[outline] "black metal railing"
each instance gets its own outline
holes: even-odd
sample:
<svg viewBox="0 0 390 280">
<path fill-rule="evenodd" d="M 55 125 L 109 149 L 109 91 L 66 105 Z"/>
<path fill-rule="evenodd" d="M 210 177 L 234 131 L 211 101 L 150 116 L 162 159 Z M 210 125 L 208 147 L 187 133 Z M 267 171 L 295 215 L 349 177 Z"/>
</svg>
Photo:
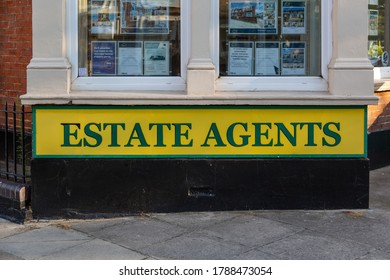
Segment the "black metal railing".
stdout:
<svg viewBox="0 0 390 280">
<path fill-rule="evenodd" d="M 32 147 L 31 130 L 29 126 L 26 130 L 26 119 L 31 119 L 31 111 L 26 111 L 24 106 L 17 106 L 16 103 L 10 104 L 5 103 L 4 107 L 0 109 L 0 177 L 7 180 L 22 183 L 30 183 L 31 179 L 31 167 Z"/>
</svg>

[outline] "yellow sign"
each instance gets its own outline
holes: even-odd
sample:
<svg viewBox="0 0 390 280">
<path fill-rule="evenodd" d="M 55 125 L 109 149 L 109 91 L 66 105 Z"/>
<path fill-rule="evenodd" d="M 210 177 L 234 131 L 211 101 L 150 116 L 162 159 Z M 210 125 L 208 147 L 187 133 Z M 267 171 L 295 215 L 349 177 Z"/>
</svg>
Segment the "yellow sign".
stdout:
<svg viewBox="0 0 390 280">
<path fill-rule="evenodd" d="M 366 107 L 219 107 L 83 107 L 54 107 L 40 106 L 34 108 L 34 157 L 132 157 L 137 158 L 152 157 L 312 157 L 361 157 L 366 155 Z"/>
</svg>

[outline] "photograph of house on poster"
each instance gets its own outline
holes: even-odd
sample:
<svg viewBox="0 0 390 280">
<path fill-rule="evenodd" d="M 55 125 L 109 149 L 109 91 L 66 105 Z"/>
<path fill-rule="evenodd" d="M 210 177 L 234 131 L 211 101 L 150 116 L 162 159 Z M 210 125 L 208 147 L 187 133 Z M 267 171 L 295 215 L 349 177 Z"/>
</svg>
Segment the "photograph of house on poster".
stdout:
<svg viewBox="0 0 390 280">
<path fill-rule="evenodd" d="M 306 34 L 306 0 L 301 0 L 293 1 L 287 0 L 282 2 L 282 34 Z"/>
<path fill-rule="evenodd" d="M 306 44 L 303 42 L 290 42 L 282 44 L 282 75 L 306 75 Z"/>
<path fill-rule="evenodd" d="M 169 5 L 168 0 L 147 0 L 143 1 L 125 0 L 121 0 L 120 19 L 121 17 L 121 34 L 169 34 Z"/>
<path fill-rule="evenodd" d="M 229 34 L 277 34 L 277 13 L 278 9 L 276 0 L 269 0 L 267 1 L 231 1 L 229 4 Z"/>
<path fill-rule="evenodd" d="M 91 34 L 114 34 L 116 27 L 116 1 L 91 0 Z"/>
</svg>

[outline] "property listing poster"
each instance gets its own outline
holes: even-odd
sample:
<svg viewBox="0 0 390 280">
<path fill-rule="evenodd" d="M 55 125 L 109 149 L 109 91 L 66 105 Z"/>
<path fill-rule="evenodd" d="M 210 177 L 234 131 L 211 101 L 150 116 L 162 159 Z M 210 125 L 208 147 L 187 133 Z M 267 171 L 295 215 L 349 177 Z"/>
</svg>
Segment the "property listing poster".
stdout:
<svg viewBox="0 0 390 280">
<path fill-rule="evenodd" d="M 282 70 L 281 75 L 306 75 L 306 44 L 303 42 L 286 42 L 282 44 L 282 51 L 281 49 L 282 57 Z"/>
<path fill-rule="evenodd" d="M 91 34 L 114 34 L 116 30 L 116 0 L 103 1 L 105 0 L 91 0 Z"/>
<path fill-rule="evenodd" d="M 255 75 L 266 76 L 276 76 L 280 75 L 280 42 L 273 42 L 255 42 Z"/>
<path fill-rule="evenodd" d="M 155 42 L 149 41 L 144 43 L 144 75 L 149 76 L 164 76 L 169 75 L 169 41 L 157 41 Z"/>
<path fill-rule="evenodd" d="M 120 30 L 121 34 L 169 34 L 169 0 L 120 0 L 120 18 L 121 26 Z"/>
<path fill-rule="evenodd" d="M 282 3 L 282 34 L 306 34 L 306 0 L 297 0 L 293 1 L 289 0 L 283 0 Z"/>
<path fill-rule="evenodd" d="M 118 42 L 118 75 L 127 75 L 138 76 L 143 75 L 143 42 L 130 42 L 127 41 L 123 42 Z"/>
<path fill-rule="evenodd" d="M 253 52 L 254 42 L 229 42 L 228 71 L 228 75 L 243 75 L 241 76 L 253 75 Z"/>
<path fill-rule="evenodd" d="M 91 61 L 92 75 L 116 75 L 116 41 L 91 41 Z"/>
<path fill-rule="evenodd" d="M 378 10 L 372 10 L 370 9 L 368 13 L 369 20 L 369 24 L 368 35 L 371 36 L 378 36 L 378 14 L 379 14 Z"/>
<path fill-rule="evenodd" d="M 277 34 L 278 26 L 278 11 L 277 0 L 265 0 L 261 1 L 229 1 L 229 34 Z"/>
</svg>

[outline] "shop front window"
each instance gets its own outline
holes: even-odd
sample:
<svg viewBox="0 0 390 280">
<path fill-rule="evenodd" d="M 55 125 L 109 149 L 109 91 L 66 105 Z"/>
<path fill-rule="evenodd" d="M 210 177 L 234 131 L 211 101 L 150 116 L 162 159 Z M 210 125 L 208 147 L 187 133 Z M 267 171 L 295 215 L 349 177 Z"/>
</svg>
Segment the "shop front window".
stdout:
<svg viewBox="0 0 390 280">
<path fill-rule="evenodd" d="M 166 77 L 182 75 L 181 58 L 181 0 L 78 0 L 78 77 Z"/>
<path fill-rule="evenodd" d="M 248 0 L 220 0 L 220 62 L 219 66 L 220 76 L 264 76 L 268 77 L 287 76 L 314 76 L 318 77 L 322 75 L 321 68 L 322 47 L 321 36 L 321 0 L 264 0 L 260 1 Z"/>
</svg>

